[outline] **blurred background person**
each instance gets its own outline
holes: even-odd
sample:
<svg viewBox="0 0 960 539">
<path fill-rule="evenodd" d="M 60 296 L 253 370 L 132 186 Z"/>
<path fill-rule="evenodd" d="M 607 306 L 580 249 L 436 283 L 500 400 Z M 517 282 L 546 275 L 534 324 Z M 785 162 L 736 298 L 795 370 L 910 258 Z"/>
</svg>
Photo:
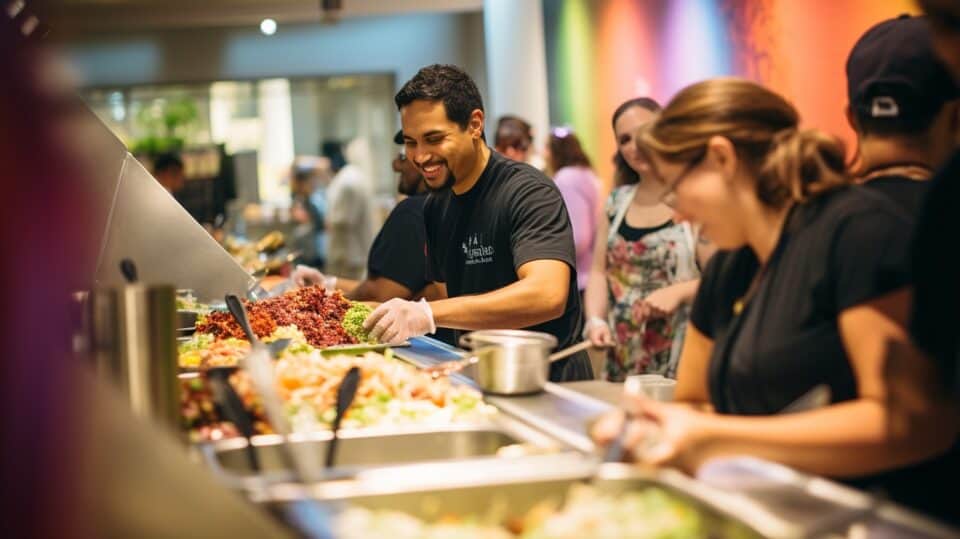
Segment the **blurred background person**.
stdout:
<svg viewBox="0 0 960 539">
<path fill-rule="evenodd" d="M 291 217 L 297 223 L 293 235 L 293 242 L 294 248 L 302 253 L 300 258 L 308 264 L 321 268 L 325 265 L 323 249 L 325 220 L 323 210 L 317 203 L 315 196 L 319 183 L 319 173 L 318 160 L 314 158 L 299 158 L 293 167 L 291 182 Z"/>
<path fill-rule="evenodd" d="M 326 191 L 327 203 L 326 220 L 327 252 L 326 269 L 330 274 L 357 280 L 362 279 L 365 271 L 367 253 L 373 238 L 374 222 L 372 195 L 369 178 L 364 176 L 363 169 L 358 162 L 351 162 L 338 143 L 326 143 L 324 147 L 325 153 L 331 162 L 331 169 L 335 174 Z M 360 142 L 356 139 L 349 144 L 348 148 L 357 149 Z"/>
<path fill-rule="evenodd" d="M 576 250 L 578 288 L 581 293 L 585 290 L 589 276 L 595 239 L 599 192 L 599 180 L 593 172 L 590 161 L 584 152 L 576 135 L 568 127 L 558 127 L 551 130 L 543 154 L 547 167 L 548 174 L 552 176 L 560 191 L 569 214 L 573 231 Z"/>
<path fill-rule="evenodd" d="M 612 122 L 618 148 L 615 158 L 617 186 L 610 195 L 598 223 L 590 275 L 585 296 L 586 314 L 585 336 L 598 346 L 616 345 L 608 352 L 604 372 L 609 381 L 622 381 L 630 374 L 659 374 L 675 377 L 691 302 L 699 285 L 700 267 L 712 253 L 709 245 L 699 241 L 689 223 L 674 221 L 674 210 L 661 201 L 667 185 L 652 171 L 636 149 L 635 136 L 638 129 L 653 118 L 661 107 L 650 98 L 638 98 L 623 103 L 614 112 Z"/>
<path fill-rule="evenodd" d="M 185 181 L 184 164 L 179 155 L 171 152 L 158 155 L 153 162 L 153 174 L 155 178 L 169 193 L 175 194 L 184 188 Z"/>
<path fill-rule="evenodd" d="M 503 155 L 515 161 L 522 162 L 528 162 L 532 154 L 533 142 L 532 128 L 530 124 L 517 116 L 506 115 L 499 118 L 494 141 L 494 148 Z"/>
<path fill-rule="evenodd" d="M 396 205 L 387 218 L 372 244 L 366 259 L 367 275 L 362 281 L 328 271 L 324 273 L 305 265 L 298 266 L 292 275 L 295 285 L 304 286 L 320 284 L 328 288 L 341 290 L 347 298 L 354 300 L 383 302 L 391 298 L 418 299 L 429 294 L 426 277 L 425 234 L 423 219 L 423 205 L 427 197 L 426 188 L 421 174 L 407 158 L 402 148 L 392 162 L 392 168 L 397 174 L 397 190 L 402 199 Z M 403 143 L 402 132 L 398 132 L 393 139 L 399 146 Z"/>
</svg>

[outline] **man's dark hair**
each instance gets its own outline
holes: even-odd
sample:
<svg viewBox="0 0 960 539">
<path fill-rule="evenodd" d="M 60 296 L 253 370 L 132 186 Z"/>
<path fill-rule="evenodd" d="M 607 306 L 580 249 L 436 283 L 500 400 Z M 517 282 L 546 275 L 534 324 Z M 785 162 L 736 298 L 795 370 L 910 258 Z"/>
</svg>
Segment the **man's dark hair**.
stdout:
<svg viewBox="0 0 960 539">
<path fill-rule="evenodd" d="M 484 110 L 481 96 L 475 83 L 467 73 L 457 66 L 451 65 L 435 64 L 420 69 L 415 76 L 405 83 L 395 97 L 396 106 L 400 109 L 416 100 L 435 101 L 442 102 L 448 118 L 459 125 L 461 129 L 466 130 L 473 110 Z"/>
<path fill-rule="evenodd" d="M 321 146 L 321 155 L 329 159 L 330 163 L 331 171 L 335 173 L 339 172 L 346 164 L 346 160 L 343 154 L 343 146 L 341 142 L 337 141 L 324 141 Z"/>
<path fill-rule="evenodd" d="M 154 159 L 153 168 L 155 174 L 176 168 L 183 169 L 184 165 L 180 157 L 175 153 L 165 153 L 159 155 Z"/>
<path fill-rule="evenodd" d="M 510 115 L 506 115 L 499 118 L 494 141 L 494 147 L 499 149 L 506 148 L 513 148 L 525 151 L 532 143 L 532 128 L 529 123 L 518 117 Z"/>
</svg>

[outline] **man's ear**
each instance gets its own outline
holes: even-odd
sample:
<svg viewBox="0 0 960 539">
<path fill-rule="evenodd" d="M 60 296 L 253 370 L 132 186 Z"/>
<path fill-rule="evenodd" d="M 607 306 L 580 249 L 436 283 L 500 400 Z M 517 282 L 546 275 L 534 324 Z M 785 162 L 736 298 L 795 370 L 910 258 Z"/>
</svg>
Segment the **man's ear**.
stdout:
<svg viewBox="0 0 960 539">
<path fill-rule="evenodd" d="M 478 109 L 474 109 L 471 114 L 468 126 L 468 130 L 473 137 L 478 139 L 482 137 L 484 128 L 484 123 L 485 119 L 483 110 Z"/>
</svg>

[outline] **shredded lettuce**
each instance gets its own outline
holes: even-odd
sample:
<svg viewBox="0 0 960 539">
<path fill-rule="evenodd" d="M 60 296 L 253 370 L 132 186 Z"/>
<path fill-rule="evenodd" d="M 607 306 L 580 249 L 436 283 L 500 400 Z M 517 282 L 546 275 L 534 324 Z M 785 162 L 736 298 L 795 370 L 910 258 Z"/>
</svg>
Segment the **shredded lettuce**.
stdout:
<svg viewBox="0 0 960 539">
<path fill-rule="evenodd" d="M 188 352 L 197 351 L 208 348 L 213 343 L 215 339 L 214 335 L 206 333 L 194 333 L 189 340 L 181 344 L 178 348 L 178 352 L 181 354 Z"/>
</svg>

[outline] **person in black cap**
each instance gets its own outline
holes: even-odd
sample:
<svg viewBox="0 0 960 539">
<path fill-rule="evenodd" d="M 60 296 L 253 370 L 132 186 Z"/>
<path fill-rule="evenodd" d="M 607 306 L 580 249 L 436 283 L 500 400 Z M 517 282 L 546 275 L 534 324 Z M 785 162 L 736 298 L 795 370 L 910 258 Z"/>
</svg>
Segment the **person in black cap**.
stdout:
<svg viewBox="0 0 960 539">
<path fill-rule="evenodd" d="M 298 286 L 322 284 L 329 289 L 339 289 L 350 299 L 361 301 L 376 301 L 381 302 L 394 298 L 414 299 L 428 294 L 426 277 L 424 247 L 426 242 L 424 228 L 423 208 L 426 197 L 423 178 L 401 150 L 393 161 L 393 170 L 398 173 L 398 192 L 406 197 L 394 207 L 374 241 L 369 252 L 367 264 L 367 278 L 361 281 L 326 275 L 309 266 L 297 266 L 291 277 Z M 402 134 L 398 132 L 393 140 L 399 144 L 403 143 Z"/>
<path fill-rule="evenodd" d="M 933 170 L 947 160 L 954 147 L 954 140 L 958 132 L 957 112 L 960 108 L 960 87 L 953 81 L 947 68 L 936 55 L 928 23 L 924 18 L 905 15 L 878 24 L 866 32 L 853 47 L 846 64 L 849 103 L 846 111 L 848 120 L 858 137 L 858 166 L 854 172 L 860 182 L 894 199 L 912 216 L 917 212 Z"/>
<path fill-rule="evenodd" d="M 960 127 L 960 87 L 937 54 L 929 20 L 905 15 L 883 22 L 869 29 L 854 46 L 846 64 L 849 101 L 847 117 L 858 136 L 858 178 L 866 187 L 894 199 L 918 223 L 911 248 L 905 253 L 912 261 L 910 278 L 915 312 L 918 305 L 926 305 L 913 319 L 912 339 L 926 354 L 926 358 L 912 346 L 889 345 L 883 368 L 889 389 L 887 398 L 902 415 L 890 419 L 892 425 L 909 415 L 931 415 L 929 402 L 939 402 L 943 409 L 955 409 L 945 389 L 951 385 L 951 370 L 938 368 L 936 344 L 948 341 L 946 348 L 956 350 L 957 265 L 945 262 L 954 252 L 943 240 L 960 232 L 947 226 L 931 228 L 925 224 L 933 171 L 950 159 Z M 947 494 L 944 479 L 960 477 L 960 446 L 955 438 L 953 446 L 941 455 L 916 464 L 850 482 L 950 522 L 959 523 L 955 501 Z M 916 246 L 925 244 L 930 255 L 925 262 L 915 255 Z M 901 383 L 905 376 L 927 380 L 927 384 L 912 386 Z M 916 387 L 925 387 L 925 395 L 914 394 Z M 945 296 L 948 304 L 934 298 Z M 942 275 L 945 264 L 949 271 Z"/>
</svg>

